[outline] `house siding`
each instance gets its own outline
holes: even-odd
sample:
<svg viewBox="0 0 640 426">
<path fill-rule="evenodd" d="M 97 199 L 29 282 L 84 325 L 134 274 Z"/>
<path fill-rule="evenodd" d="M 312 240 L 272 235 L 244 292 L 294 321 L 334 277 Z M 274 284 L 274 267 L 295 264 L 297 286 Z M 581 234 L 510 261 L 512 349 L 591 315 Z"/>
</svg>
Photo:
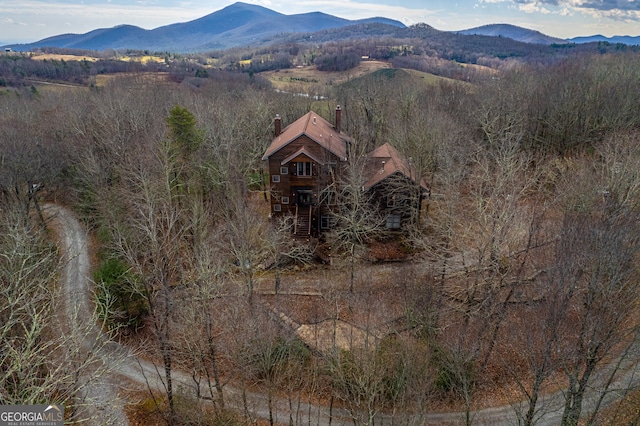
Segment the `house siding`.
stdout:
<svg viewBox="0 0 640 426">
<path fill-rule="evenodd" d="M 274 121 L 275 137 L 262 158 L 268 162 L 271 217 L 294 216 L 294 232 L 298 235 L 318 235 L 324 229 L 323 224 L 329 226 L 332 212 L 336 207 L 336 197 L 327 197 L 330 192 L 337 196 L 340 191 L 337 187 L 340 177 L 349 167 L 349 148 L 353 139 L 339 132 L 340 107 L 336 108 L 336 127 L 311 111 L 281 131 L 281 123 L 279 115 Z M 385 143 L 368 154 L 363 190 L 370 191 L 373 199 L 371 208 L 377 209 L 385 219 L 388 228 L 399 229 L 409 222 L 415 222 L 420 220 L 422 190 L 427 186 L 416 175 L 410 160 L 406 161 L 402 155 L 389 144 Z M 399 201 L 393 205 L 387 202 L 390 193 L 394 193 Z M 310 165 L 298 167 L 302 163 Z"/>
<path fill-rule="evenodd" d="M 271 210 L 274 216 L 294 214 L 298 201 L 296 197 L 296 190 L 312 190 L 312 205 L 317 206 L 321 191 L 331 183 L 333 179 L 332 174 L 328 168 L 333 164 L 337 164 L 340 160 L 337 156 L 322 147 L 306 135 L 302 135 L 269 157 L 268 166 L 270 176 L 279 176 L 280 181 L 275 183 L 271 177 Z M 311 176 L 299 176 L 297 172 L 297 165 L 299 161 L 311 162 Z M 303 153 L 292 159 L 286 164 L 281 163 L 302 148 L 311 156 L 323 162 L 318 164 Z M 283 204 L 281 197 L 289 197 L 289 204 Z M 281 167 L 287 167 L 287 175 L 281 173 Z M 273 208 L 278 203 L 281 207 L 279 212 Z"/>
<path fill-rule="evenodd" d="M 420 220 L 422 196 L 422 192 L 421 187 L 412 180 L 397 173 L 392 175 L 370 188 L 369 190 L 372 195 L 372 200 L 384 218 L 390 215 L 398 215 L 400 219 L 400 228 L 404 227 L 409 224 L 416 223 Z M 394 201 L 391 206 L 388 201 L 390 197 L 394 197 Z"/>
</svg>

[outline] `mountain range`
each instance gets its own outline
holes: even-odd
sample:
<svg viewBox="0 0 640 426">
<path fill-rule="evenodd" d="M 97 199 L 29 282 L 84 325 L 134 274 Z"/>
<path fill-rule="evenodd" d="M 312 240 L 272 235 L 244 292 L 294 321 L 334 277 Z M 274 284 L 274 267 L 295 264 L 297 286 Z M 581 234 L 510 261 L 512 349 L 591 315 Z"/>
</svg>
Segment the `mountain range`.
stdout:
<svg viewBox="0 0 640 426">
<path fill-rule="evenodd" d="M 538 31 L 531 30 L 508 24 L 492 24 L 465 30 L 458 31 L 457 34 L 470 35 L 480 35 L 498 37 L 504 37 L 527 43 L 542 44 L 568 43 L 566 40 L 548 36 Z"/>
<path fill-rule="evenodd" d="M 287 15 L 259 6 L 238 2 L 213 13 L 192 21 L 164 26 L 149 30 L 130 25 L 122 25 L 110 28 L 97 29 L 84 34 L 64 34 L 51 37 L 30 44 L 17 44 L 5 46 L 17 51 L 27 51 L 42 47 L 52 47 L 101 51 L 110 49 L 121 50 L 125 49 L 179 52 L 194 52 L 228 48 L 236 46 L 255 46 L 273 43 L 277 40 L 293 34 L 312 34 L 317 32 L 356 26 L 360 27 L 360 33 L 368 31 L 393 35 L 393 32 L 407 28 L 403 23 L 388 18 L 376 17 L 360 20 L 349 20 L 318 12 L 301 14 Z M 585 43 L 597 41 L 606 41 L 611 43 L 640 44 L 640 37 L 617 37 L 609 39 L 602 36 L 582 37 L 566 40 L 550 37 L 539 32 L 507 24 L 495 24 L 454 32 L 461 35 L 480 35 L 507 38 L 526 43 L 547 45 L 569 43 Z"/>
<path fill-rule="evenodd" d="M 24 51 L 39 47 L 54 47 L 91 50 L 122 49 L 183 52 L 212 50 L 244 45 L 261 45 L 271 36 L 288 33 L 310 33 L 332 28 L 339 28 L 351 25 L 374 23 L 380 23 L 398 27 L 406 27 L 401 22 L 380 17 L 358 20 L 349 20 L 318 12 L 290 15 L 282 14 L 264 7 L 238 2 L 211 14 L 189 22 L 172 24 L 149 30 L 130 25 L 123 25 L 110 28 L 99 29 L 83 34 L 66 34 L 50 37 L 33 43 L 8 46 L 15 50 Z"/>
<path fill-rule="evenodd" d="M 540 32 L 508 24 L 492 24 L 465 30 L 457 31 L 458 34 L 471 35 L 479 35 L 500 37 L 504 37 L 527 43 L 542 44 L 551 44 L 574 43 L 579 44 L 595 42 L 607 42 L 613 44 L 619 43 L 631 45 L 640 45 L 640 36 L 622 36 L 606 37 L 601 35 L 583 36 L 566 39 L 555 38 L 544 34 Z"/>
</svg>

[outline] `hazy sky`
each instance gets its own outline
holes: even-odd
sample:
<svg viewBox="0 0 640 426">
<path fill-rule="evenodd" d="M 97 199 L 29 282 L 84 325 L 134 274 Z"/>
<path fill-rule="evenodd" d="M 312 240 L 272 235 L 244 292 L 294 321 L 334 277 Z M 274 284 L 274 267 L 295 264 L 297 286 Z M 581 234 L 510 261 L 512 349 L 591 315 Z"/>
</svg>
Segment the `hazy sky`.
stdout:
<svg viewBox="0 0 640 426">
<path fill-rule="evenodd" d="M 441 30 L 460 30 L 493 23 L 508 23 L 540 31 L 548 35 L 563 38 L 584 35 L 602 34 L 606 36 L 619 35 L 640 35 L 640 0 L 312 0 L 308 1 L 292 0 L 244 0 L 245 3 L 254 3 L 285 14 L 292 14 L 319 11 L 349 19 L 354 19 L 381 16 L 398 20 L 408 25 L 423 22 Z M 0 43 L 29 42 L 64 33 L 83 33 L 99 28 L 106 28 L 121 24 L 130 24 L 149 29 L 172 23 L 189 21 L 219 10 L 234 2 L 231 0 L 210 0 L 206 1 L 184 0 L 0 0 Z"/>
</svg>

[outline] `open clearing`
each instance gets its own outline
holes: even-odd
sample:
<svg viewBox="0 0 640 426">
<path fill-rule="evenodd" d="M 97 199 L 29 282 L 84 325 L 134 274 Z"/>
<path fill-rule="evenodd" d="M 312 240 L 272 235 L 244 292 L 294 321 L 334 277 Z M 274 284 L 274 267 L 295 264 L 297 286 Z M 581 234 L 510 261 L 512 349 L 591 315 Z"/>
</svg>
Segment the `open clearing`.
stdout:
<svg viewBox="0 0 640 426">
<path fill-rule="evenodd" d="M 100 59 L 99 58 L 88 56 L 84 56 L 61 54 L 37 53 L 30 52 L 29 54 L 32 59 L 37 60 L 55 60 L 62 61 L 60 60 L 69 61 L 89 61 L 94 62 Z"/>
<path fill-rule="evenodd" d="M 260 75 L 268 79 L 276 89 L 297 93 L 308 93 L 310 88 L 321 86 L 331 86 L 341 84 L 358 77 L 372 73 L 380 69 L 391 68 L 389 63 L 381 61 L 363 61 L 355 68 L 350 70 L 339 72 L 328 72 L 318 71 L 315 66 L 307 66 L 281 70 L 260 73 Z"/>
<path fill-rule="evenodd" d="M 79 61 L 89 61 L 94 62 L 105 58 L 94 57 L 89 55 L 54 54 L 50 53 L 28 52 L 30 53 L 25 53 L 33 59 L 38 60 Z M 164 57 L 152 55 L 134 56 L 125 55 L 121 56 L 118 55 L 112 59 L 128 62 L 140 62 L 144 64 L 151 62 L 161 63 L 165 61 Z"/>
</svg>

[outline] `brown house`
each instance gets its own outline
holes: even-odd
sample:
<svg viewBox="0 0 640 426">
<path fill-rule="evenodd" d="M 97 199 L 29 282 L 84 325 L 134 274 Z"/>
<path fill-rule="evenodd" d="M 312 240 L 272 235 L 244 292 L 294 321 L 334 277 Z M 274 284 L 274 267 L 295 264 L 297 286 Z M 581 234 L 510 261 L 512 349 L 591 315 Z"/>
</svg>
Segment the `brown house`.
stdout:
<svg viewBox="0 0 640 426">
<path fill-rule="evenodd" d="M 351 139 L 340 132 L 340 106 L 337 107 L 335 126 L 325 120 L 312 110 L 285 128 L 281 130 L 281 118 L 276 116 L 274 124 L 276 136 L 262 158 L 268 161 L 271 191 L 271 213 L 274 217 L 288 215 L 294 216 L 294 233 L 301 235 L 315 234 L 322 229 L 329 228 L 331 224 L 329 205 L 331 205 L 331 189 L 336 187 L 336 181 L 341 169 L 348 163 L 349 146 Z"/>
<path fill-rule="evenodd" d="M 385 228 L 390 229 L 400 229 L 405 223 L 415 223 L 419 220 L 422 201 L 424 195 L 428 190 L 426 183 L 417 174 L 410 161 L 406 160 L 391 144 L 385 143 L 367 155 L 366 174 L 367 179 L 363 186 L 363 190 L 370 192 L 374 203 L 377 207 L 385 221 Z"/>
<path fill-rule="evenodd" d="M 304 236 L 317 235 L 335 225 L 331 212 L 335 204 L 340 175 L 349 165 L 349 153 L 352 139 L 340 132 L 341 110 L 338 105 L 335 114 L 335 126 L 311 111 L 283 129 L 279 115 L 274 120 L 274 139 L 262 158 L 268 162 L 271 194 L 271 217 L 289 216 L 293 218 L 294 234 Z M 414 204 L 417 199 L 419 212 L 420 195 L 426 186 L 421 180 L 419 184 L 412 184 L 417 178 L 413 169 L 391 145 L 385 144 L 368 155 L 364 191 L 373 191 L 372 197 L 385 218 L 387 229 L 398 229 L 406 220 L 416 220 L 416 209 Z"/>
</svg>

